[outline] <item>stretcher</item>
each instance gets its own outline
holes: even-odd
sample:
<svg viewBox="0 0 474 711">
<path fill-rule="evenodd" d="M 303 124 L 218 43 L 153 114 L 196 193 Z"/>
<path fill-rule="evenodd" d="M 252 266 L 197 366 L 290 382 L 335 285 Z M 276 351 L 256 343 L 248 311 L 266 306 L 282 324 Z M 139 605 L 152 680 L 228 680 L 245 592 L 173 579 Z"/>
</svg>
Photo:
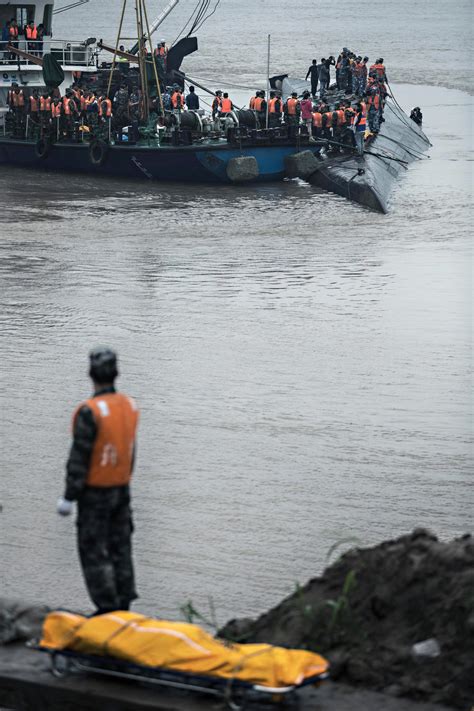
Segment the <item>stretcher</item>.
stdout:
<svg viewBox="0 0 474 711">
<path fill-rule="evenodd" d="M 213 638 L 198 626 L 154 620 L 130 613 L 114 613 L 89 620 L 66 613 L 53 613 L 46 619 L 41 642 L 34 648 L 49 655 L 53 675 L 62 678 L 73 673 L 89 673 L 190 692 L 196 692 L 221 698 L 232 711 L 239 711 L 253 701 L 265 700 L 275 702 L 297 698 L 297 692 L 308 685 L 319 685 L 328 675 L 328 663 L 323 657 L 301 650 L 286 650 L 268 645 L 232 645 Z M 189 650 L 189 659 L 184 659 L 183 650 Z"/>
</svg>

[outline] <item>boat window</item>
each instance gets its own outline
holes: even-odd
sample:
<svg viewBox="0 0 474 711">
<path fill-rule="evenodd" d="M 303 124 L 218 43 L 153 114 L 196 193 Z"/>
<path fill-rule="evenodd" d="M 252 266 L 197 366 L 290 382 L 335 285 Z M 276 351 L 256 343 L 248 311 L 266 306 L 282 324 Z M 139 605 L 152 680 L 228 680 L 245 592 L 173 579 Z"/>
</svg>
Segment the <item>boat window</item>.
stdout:
<svg viewBox="0 0 474 711">
<path fill-rule="evenodd" d="M 43 22 L 45 29 L 45 35 L 51 35 L 52 21 L 53 8 L 53 4 L 46 4 L 44 11 Z"/>
<path fill-rule="evenodd" d="M 35 16 L 35 5 L 21 4 L 10 4 L 8 5 L 0 5 L 0 25 L 2 29 L 8 21 L 15 19 L 17 22 L 21 33 L 25 25 L 32 20 L 39 21 Z"/>
</svg>

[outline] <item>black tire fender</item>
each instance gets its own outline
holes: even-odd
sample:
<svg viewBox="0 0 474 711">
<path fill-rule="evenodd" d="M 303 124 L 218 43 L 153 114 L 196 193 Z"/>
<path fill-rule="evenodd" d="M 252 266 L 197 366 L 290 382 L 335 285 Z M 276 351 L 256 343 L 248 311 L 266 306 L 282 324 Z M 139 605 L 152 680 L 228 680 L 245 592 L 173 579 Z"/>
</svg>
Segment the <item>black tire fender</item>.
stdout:
<svg viewBox="0 0 474 711">
<path fill-rule="evenodd" d="M 103 141 L 99 140 L 95 140 L 90 144 L 89 151 L 89 158 L 92 165 L 98 167 L 102 166 L 105 162 L 107 158 L 109 151 L 109 145 Z"/>
<path fill-rule="evenodd" d="M 43 160 L 49 155 L 51 149 L 51 145 L 49 141 L 45 138 L 41 138 L 36 142 L 34 150 L 36 157 Z"/>
</svg>

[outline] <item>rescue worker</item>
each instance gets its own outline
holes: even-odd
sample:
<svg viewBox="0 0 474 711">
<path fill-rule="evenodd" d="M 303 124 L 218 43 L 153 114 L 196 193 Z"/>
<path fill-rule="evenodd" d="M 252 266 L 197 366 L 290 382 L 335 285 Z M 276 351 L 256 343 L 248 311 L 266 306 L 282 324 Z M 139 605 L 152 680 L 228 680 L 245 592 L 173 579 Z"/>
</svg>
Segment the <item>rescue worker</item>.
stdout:
<svg viewBox="0 0 474 711">
<path fill-rule="evenodd" d="M 24 130 L 25 108 L 25 98 L 23 90 L 15 83 L 11 98 L 11 103 L 14 121 L 14 133 L 16 137 L 23 136 Z"/>
<path fill-rule="evenodd" d="M 185 100 L 186 105 L 189 111 L 197 111 L 200 107 L 200 103 L 198 95 L 195 92 L 195 88 L 192 84 L 189 87 L 189 92 Z"/>
<path fill-rule="evenodd" d="M 281 97 L 278 92 L 271 92 L 270 96 L 269 105 L 269 127 L 275 128 L 281 125 L 281 120 L 283 112 L 283 103 Z"/>
<path fill-rule="evenodd" d="M 323 99 L 328 88 L 329 84 L 329 70 L 325 58 L 322 58 L 318 70 L 318 74 L 320 89 L 320 99 Z"/>
<path fill-rule="evenodd" d="M 40 125 L 40 99 L 37 87 L 31 92 L 33 93 L 29 96 L 28 103 L 29 129 L 28 134 L 30 131 L 35 135 L 37 135 Z"/>
<path fill-rule="evenodd" d="M 423 116 L 421 111 L 419 107 L 414 107 L 416 108 L 413 108 L 410 115 L 410 119 L 414 121 L 417 125 L 422 126 Z"/>
<path fill-rule="evenodd" d="M 161 78 L 163 78 L 167 71 L 167 64 L 168 50 L 166 46 L 166 42 L 163 38 L 158 44 L 156 48 L 154 53 L 155 59 L 158 69 Z"/>
<path fill-rule="evenodd" d="M 28 43 L 28 51 L 32 54 L 36 55 L 37 46 L 38 32 L 37 28 L 33 20 L 28 23 L 25 29 L 25 37 Z"/>
<path fill-rule="evenodd" d="M 222 118 L 226 118 L 228 114 L 234 111 L 234 106 L 230 98 L 228 93 L 224 93 L 222 99 L 220 108 L 221 116 Z"/>
<path fill-rule="evenodd" d="M 251 98 L 249 102 L 249 109 L 251 110 L 255 110 L 255 101 L 257 98 L 259 94 L 259 90 L 256 90 L 255 95 L 251 97 Z"/>
<path fill-rule="evenodd" d="M 131 539 L 133 527 L 130 505 L 130 484 L 135 458 L 138 410 L 134 400 L 115 390 L 115 380 L 118 374 L 116 353 L 107 348 L 97 348 L 90 353 L 90 374 L 94 389 L 94 394 L 77 408 L 73 416 L 73 440 L 66 468 L 66 484 L 64 496 L 58 500 L 57 511 L 62 516 L 71 515 L 73 502 L 77 500 L 77 532 L 79 553 L 82 570 L 90 597 L 97 609 L 95 615 L 120 610 L 128 610 L 132 601 L 137 598 L 134 576 Z"/>
<path fill-rule="evenodd" d="M 342 138 L 345 130 L 346 122 L 345 108 L 342 107 L 340 103 L 336 103 L 332 118 L 333 134 L 333 139 L 337 142 L 342 142 Z"/>
<path fill-rule="evenodd" d="M 99 104 L 99 118 L 102 123 L 107 124 L 111 121 L 112 117 L 112 102 L 108 96 L 100 97 Z"/>
<path fill-rule="evenodd" d="M 312 115 L 313 111 L 313 104 L 308 91 L 305 91 L 302 99 L 300 103 L 301 113 L 301 118 L 302 122 L 306 127 L 308 134 L 311 135 L 312 129 L 312 123 L 313 119 Z"/>
<path fill-rule="evenodd" d="M 380 125 L 380 113 L 381 103 L 380 88 L 378 82 L 374 81 L 367 88 L 366 92 L 367 96 L 368 116 L 369 129 L 373 133 L 378 133 Z"/>
<path fill-rule="evenodd" d="M 363 110 L 361 103 L 358 103 L 356 112 L 353 123 L 354 137 L 357 150 L 360 156 L 362 156 L 364 152 L 364 145 L 365 133 L 367 126 L 367 119 L 366 114 Z"/>
<path fill-rule="evenodd" d="M 370 68 L 369 72 L 374 76 L 383 81 L 387 83 L 387 79 L 385 67 L 383 63 L 383 58 L 379 58 Z"/>
<path fill-rule="evenodd" d="M 51 104 L 51 117 L 52 133 L 55 139 L 59 140 L 61 133 L 61 120 L 63 113 L 63 105 L 61 99 L 57 96 L 55 96 Z"/>
<path fill-rule="evenodd" d="M 214 129 L 219 132 L 220 128 L 220 109 L 222 101 L 222 90 L 217 90 L 214 97 L 211 108 L 212 114 L 212 118 L 214 122 Z"/>
<path fill-rule="evenodd" d="M 311 94 L 313 98 L 316 98 L 317 91 L 319 78 L 319 71 L 316 59 L 313 59 L 311 64 L 307 72 L 305 79 L 307 81 L 309 76 L 311 83 Z"/>
<path fill-rule="evenodd" d="M 40 119 L 41 135 L 44 135 L 49 132 L 51 116 L 51 109 L 52 101 L 48 93 L 45 91 L 40 98 Z"/>
<path fill-rule="evenodd" d="M 312 135 L 313 139 L 317 139 L 321 138 L 322 132 L 322 114 L 317 109 L 313 111 L 312 118 Z"/>
<path fill-rule="evenodd" d="M 257 92 L 254 104 L 254 110 L 257 114 L 258 121 L 261 128 L 266 127 L 267 104 L 265 91 L 261 90 Z"/>
<path fill-rule="evenodd" d="M 366 83 L 367 77 L 367 67 L 366 62 L 363 61 L 361 56 L 358 56 L 355 62 L 353 69 L 354 87 L 353 86 L 354 93 L 361 97 L 365 94 Z"/>
<path fill-rule="evenodd" d="M 301 106 L 299 101 L 297 92 L 293 92 L 286 102 L 284 107 L 285 121 L 289 126 L 297 126 L 299 125 L 301 110 Z"/>
<path fill-rule="evenodd" d="M 65 133 L 67 138 L 71 139 L 75 132 L 75 121 L 79 113 L 74 99 L 74 95 L 72 89 L 66 89 L 66 93 L 62 100 L 63 109 L 62 116 L 62 127 L 63 133 Z"/>
<path fill-rule="evenodd" d="M 9 35 L 9 44 L 14 48 L 18 49 L 18 40 L 19 30 L 18 25 L 16 19 L 12 19 L 10 22 Z M 13 52 L 10 52 L 10 60 L 14 60 L 17 59 L 17 55 Z"/>
<path fill-rule="evenodd" d="M 322 114 L 322 120 L 323 138 L 329 141 L 332 140 L 332 131 L 331 131 L 333 123 L 333 112 L 329 110 Z"/>
<path fill-rule="evenodd" d="M 99 123 L 99 108 L 97 98 L 93 91 L 87 92 L 85 104 L 86 106 L 86 123 L 89 128 L 91 133 L 93 134 L 97 131 Z"/>
<path fill-rule="evenodd" d="M 138 141 L 140 136 L 139 131 L 139 126 L 142 115 L 142 96 L 140 88 L 135 88 L 130 96 L 128 108 L 131 124 L 131 131 L 130 140 L 134 142 Z"/>
</svg>

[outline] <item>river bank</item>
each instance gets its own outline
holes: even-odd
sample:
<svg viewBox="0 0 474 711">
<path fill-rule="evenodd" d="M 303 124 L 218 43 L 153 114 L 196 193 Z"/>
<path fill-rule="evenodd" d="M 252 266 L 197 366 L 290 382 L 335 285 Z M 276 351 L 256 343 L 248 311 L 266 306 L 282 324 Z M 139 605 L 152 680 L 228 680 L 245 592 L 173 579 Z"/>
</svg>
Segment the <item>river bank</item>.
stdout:
<svg viewBox="0 0 474 711">
<path fill-rule="evenodd" d="M 301 709 L 313 709 L 316 701 L 318 711 L 441 711 L 448 707 L 469 711 L 474 695 L 472 661 L 474 657 L 474 542 L 469 534 L 446 544 L 425 530 L 417 529 L 413 533 L 371 548 L 350 550 L 325 570 L 322 576 L 311 580 L 259 619 L 232 620 L 219 634 L 225 638 L 312 649 L 330 658 L 332 680 L 315 689 L 301 692 Z M 148 690 L 122 682 L 72 676 L 58 681 L 49 674 L 47 658 L 23 645 L 26 640 L 40 637 L 42 625 L 49 608 L 0 598 L 0 703 L 9 709 L 52 711 L 65 708 L 72 698 L 78 711 L 100 708 L 133 711 L 147 708 L 188 710 L 210 708 L 209 698 L 158 690 Z M 418 645 L 431 639 L 428 651 Z M 220 708 L 220 703 L 213 701 L 212 708 Z"/>
<path fill-rule="evenodd" d="M 445 544 L 425 529 L 416 529 L 413 533 L 371 548 L 350 550 L 320 576 L 311 580 L 267 613 L 254 620 L 233 620 L 219 634 L 228 639 L 249 642 L 259 642 L 318 651 L 330 660 L 332 678 L 361 687 L 371 688 L 394 696 L 443 703 L 458 709 L 470 709 L 474 698 L 474 544 L 470 534 Z"/>
</svg>

